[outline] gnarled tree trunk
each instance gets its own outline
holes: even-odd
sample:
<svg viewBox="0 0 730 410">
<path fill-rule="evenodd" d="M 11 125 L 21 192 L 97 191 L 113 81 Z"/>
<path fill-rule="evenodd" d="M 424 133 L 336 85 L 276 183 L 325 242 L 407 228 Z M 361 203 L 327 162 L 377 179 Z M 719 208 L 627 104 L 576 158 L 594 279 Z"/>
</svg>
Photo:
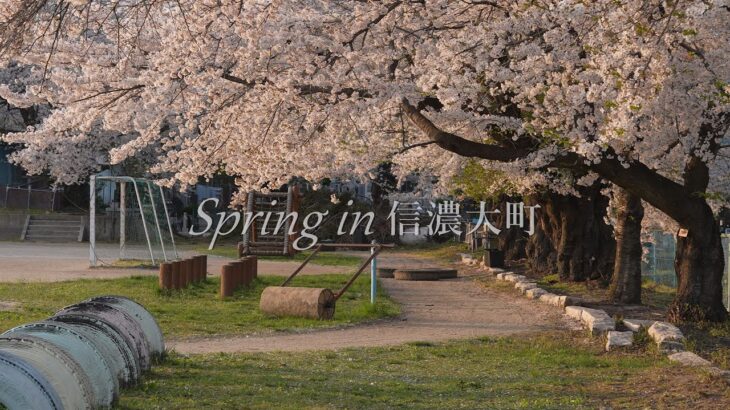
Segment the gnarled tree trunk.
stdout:
<svg viewBox="0 0 730 410">
<path fill-rule="evenodd" d="M 617 222 L 614 228 L 616 243 L 616 251 L 614 267 L 609 294 L 612 301 L 623 303 L 641 303 L 641 259 L 642 255 L 641 234 L 641 225 L 644 214 L 643 206 L 640 198 L 616 186 L 616 191 L 614 199 L 616 206 L 616 218 Z"/>
<path fill-rule="evenodd" d="M 726 319 L 728 315 L 727 311 L 722 302 L 722 280 L 724 268 L 724 259 L 719 226 L 713 215 L 712 211 L 703 199 L 698 199 L 697 214 L 694 219 L 698 222 L 687 228 L 686 236 L 678 233 L 676 248 L 675 267 L 678 283 L 675 299 L 670 308 L 668 315 L 670 320 L 677 322 L 684 320 L 697 320 L 721 321 Z"/>
<path fill-rule="evenodd" d="M 608 279 L 612 272 L 615 246 L 612 229 L 605 221 L 608 199 L 600 193 L 603 184 L 598 184 L 580 189 L 580 197 L 547 193 L 528 199 L 532 203 L 539 204 L 538 221 L 535 234 L 529 238 L 527 249 L 528 265 L 536 272 L 544 274 L 558 273 L 562 280 L 581 281 L 588 279 Z"/>
</svg>

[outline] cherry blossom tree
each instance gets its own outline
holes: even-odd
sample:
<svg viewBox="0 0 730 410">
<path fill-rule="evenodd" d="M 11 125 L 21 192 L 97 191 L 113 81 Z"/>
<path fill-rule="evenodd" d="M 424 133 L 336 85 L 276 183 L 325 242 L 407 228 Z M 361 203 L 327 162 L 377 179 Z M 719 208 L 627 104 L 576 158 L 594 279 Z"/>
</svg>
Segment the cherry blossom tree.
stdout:
<svg viewBox="0 0 730 410">
<path fill-rule="evenodd" d="M 445 185 L 470 158 L 534 185 L 551 185 L 561 169 L 576 176 L 575 186 L 606 180 L 665 213 L 689 233 L 678 237 L 676 267 L 679 285 L 669 318 L 723 320 L 728 316 L 720 298 L 723 261 L 719 230 L 707 199 L 710 176 L 720 155 L 728 155 L 725 137 L 730 125 L 730 52 L 730 7 L 725 0 L 686 1 L 562 0 L 549 1 L 429 0 L 299 0 L 181 1 L 0 0 L 0 44 L 5 60 L 34 67 L 19 93 L 17 83 L 0 88 L 0 96 L 16 106 L 46 103 L 54 109 L 40 126 L 4 137 L 9 141 L 26 144 L 29 152 L 16 157 L 22 165 L 47 164 L 67 152 L 107 153 L 114 163 L 140 154 L 152 158 L 150 171 L 166 183 L 190 183 L 221 171 L 235 175 L 241 188 L 285 182 L 292 175 L 315 178 L 335 173 L 362 174 L 379 162 L 392 159 L 400 176 L 415 169 L 436 173 Z M 67 181 L 83 177 L 81 169 L 70 163 L 53 171 Z"/>
</svg>

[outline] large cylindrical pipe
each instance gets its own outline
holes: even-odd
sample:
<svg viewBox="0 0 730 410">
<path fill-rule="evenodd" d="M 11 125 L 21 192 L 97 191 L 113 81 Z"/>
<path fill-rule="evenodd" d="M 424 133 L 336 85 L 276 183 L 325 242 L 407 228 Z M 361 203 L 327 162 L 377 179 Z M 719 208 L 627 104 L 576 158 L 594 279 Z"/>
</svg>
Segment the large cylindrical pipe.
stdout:
<svg viewBox="0 0 730 410">
<path fill-rule="evenodd" d="M 324 320 L 332 319 L 334 315 L 336 301 L 333 293 L 330 289 L 321 288 L 283 287 L 275 286 L 265 288 L 261 295 L 260 302 L 260 310 L 265 314 L 275 316 L 293 316 Z"/>
</svg>

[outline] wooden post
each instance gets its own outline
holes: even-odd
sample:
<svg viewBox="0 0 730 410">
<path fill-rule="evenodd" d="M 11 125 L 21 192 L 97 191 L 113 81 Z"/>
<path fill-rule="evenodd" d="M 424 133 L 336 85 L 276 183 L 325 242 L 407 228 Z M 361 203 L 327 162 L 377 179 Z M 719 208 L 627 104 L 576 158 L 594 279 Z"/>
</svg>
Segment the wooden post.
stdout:
<svg viewBox="0 0 730 410">
<path fill-rule="evenodd" d="M 172 262 L 172 289 L 177 289 L 175 290 L 181 289 L 181 274 L 182 262 L 180 261 L 174 261 L 176 262 Z"/>
<path fill-rule="evenodd" d="M 186 288 L 191 284 L 192 280 L 192 267 L 193 267 L 191 259 L 186 259 L 182 261 L 182 271 L 183 283 L 181 287 Z"/>
<path fill-rule="evenodd" d="M 201 268 L 200 257 L 201 256 L 197 255 L 192 257 L 193 265 L 193 283 L 199 283 L 201 280 Z"/>
<path fill-rule="evenodd" d="M 221 272 L 220 291 L 220 295 L 221 299 L 232 296 L 234 292 L 234 283 L 235 277 L 237 273 L 237 267 L 232 264 L 227 264 L 222 267 Z"/>
<path fill-rule="evenodd" d="M 159 285 L 161 289 L 172 289 L 172 263 L 162 263 L 160 266 L 160 270 Z"/>
<path fill-rule="evenodd" d="M 206 282 L 207 278 L 207 255 L 200 255 L 201 263 L 201 280 Z"/>
<path fill-rule="evenodd" d="M 252 256 L 254 255 L 250 256 L 250 257 L 252 261 L 253 277 L 253 279 L 256 279 L 258 276 L 258 261 L 257 256 Z"/>
<path fill-rule="evenodd" d="M 248 287 L 251 283 L 253 279 L 253 271 L 251 261 L 252 263 L 251 257 L 243 257 L 242 260 L 243 271 L 242 278 L 243 286 Z"/>
<path fill-rule="evenodd" d="M 234 265 L 236 270 L 235 289 L 236 289 L 240 288 L 243 284 L 243 282 L 244 264 L 242 260 L 237 261 L 232 264 Z"/>
</svg>

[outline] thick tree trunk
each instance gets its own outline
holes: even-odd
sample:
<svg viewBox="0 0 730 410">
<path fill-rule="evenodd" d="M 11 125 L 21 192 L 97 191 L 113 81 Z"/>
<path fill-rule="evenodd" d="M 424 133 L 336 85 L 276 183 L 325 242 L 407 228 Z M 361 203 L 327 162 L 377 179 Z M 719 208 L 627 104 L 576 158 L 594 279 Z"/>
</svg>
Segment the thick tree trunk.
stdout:
<svg viewBox="0 0 730 410">
<path fill-rule="evenodd" d="M 641 303 L 641 259 L 642 255 L 641 234 L 641 225 L 644 214 L 643 206 L 640 198 L 622 189 L 617 187 L 614 199 L 616 203 L 616 217 L 617 223 L 614 228 L 616 243 L 616 251 L 613 274 L 610 289 L 610 298 L 613 302 L 628 303 Z"/>
<path fill-rule="evenodd" d="M 588 279 L 602 279 L 607 280 L 611 273 L 613 264 L 615 244 L 611 227 L 606 224 L 604 220 L 608 199 L 600 193 L 602 185 L 597 184 L 580 189 L 581 197 L 567 196 L 551 193 L 544 194 L 528 200 L 540 205 L 536 233 L 528 239 L 527 250 L 528 265 L 533 271 L 543 274 L 557 273 L 562 280 L 581 281 Z"/>
<path fill-rule="evenodd" d="M 722 302 L 722 280 L 724 268 L 724 258 L 719 227 L 708 205 L 702 200 L 703 206 L 701 206 L 700 214 L 696 216 L 697 224 L 687 229 L 686 236 L 678 233 L 677 238 L 675 265 L 675 271 L 678 281 L 678 286 L 675 299 L 670 308 L 668 316 L 671 321 L 678 322 L 685 320 L 696 321 L 723 321 L 727 319 L 728 313 Z"/>
</svg>

